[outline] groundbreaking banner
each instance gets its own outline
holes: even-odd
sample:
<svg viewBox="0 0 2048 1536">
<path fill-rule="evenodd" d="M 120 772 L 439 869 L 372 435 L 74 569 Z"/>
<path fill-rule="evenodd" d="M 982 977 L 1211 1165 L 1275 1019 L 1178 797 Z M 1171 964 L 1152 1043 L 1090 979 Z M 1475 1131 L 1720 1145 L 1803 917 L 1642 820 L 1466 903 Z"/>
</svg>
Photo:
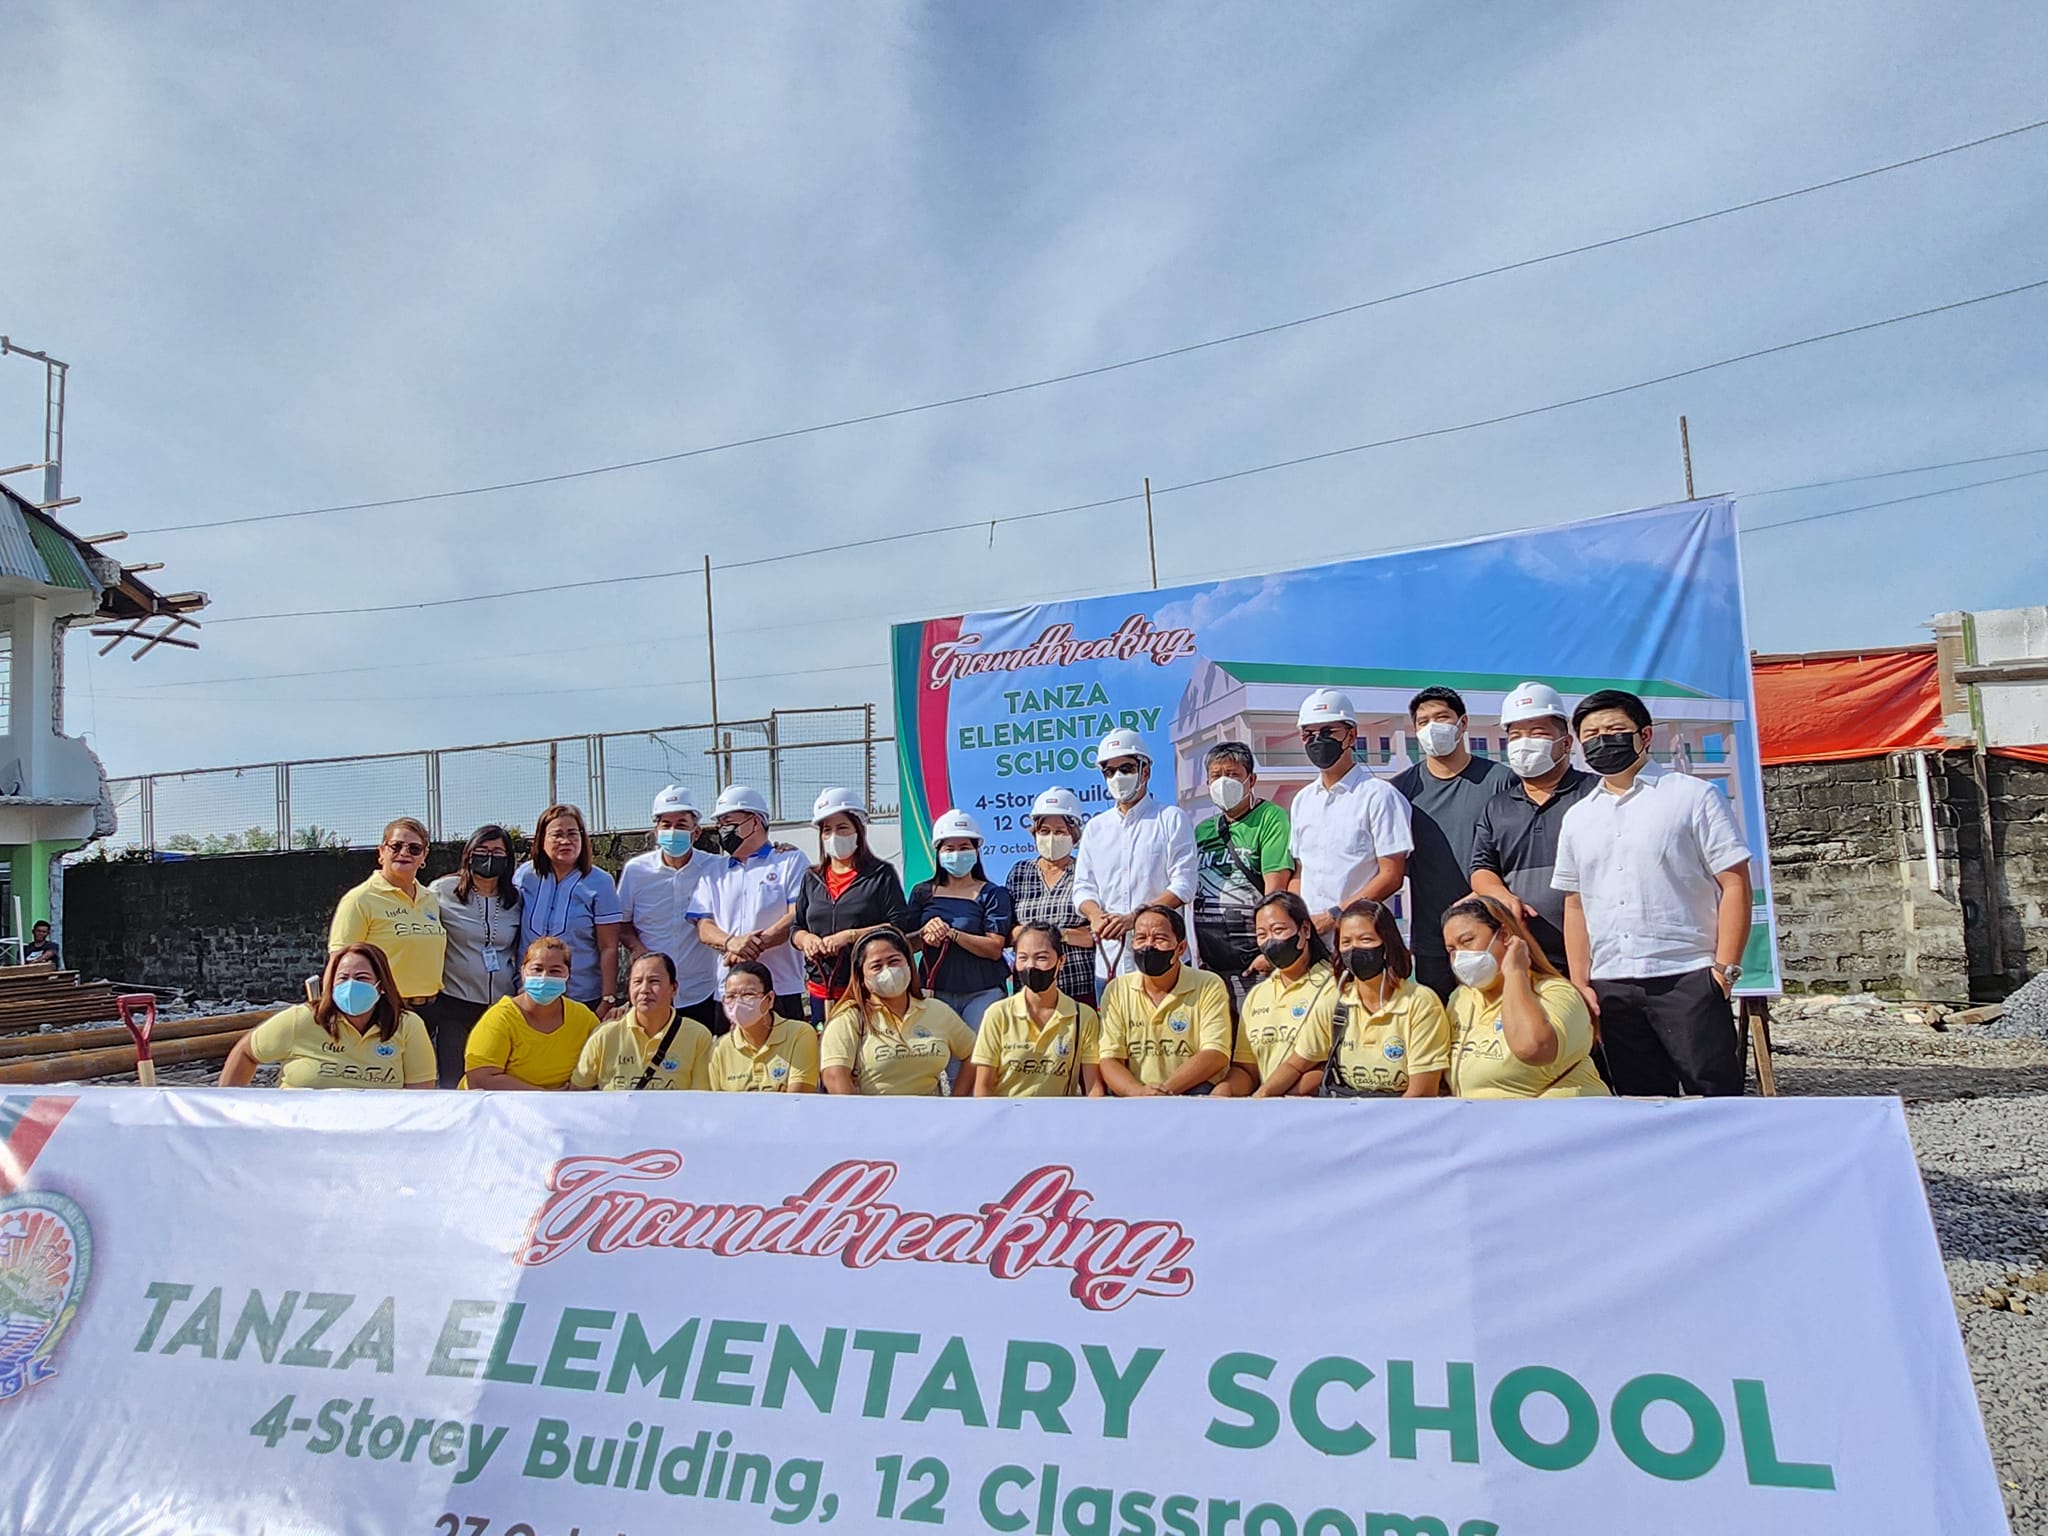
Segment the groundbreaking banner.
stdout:
<svg viewBox="0 0 2048 1536">
<path fill-rule="evenodd" d="M 1499 706 L 1524 679 L 1553 684 L 1571 705 L 1598 688 L 1621 687 L 1641 695 L 1654 715 L 1653 760 L 1708 781 L 1723 793 L 1752 852 L 1757 909 L 1742 991 L 1779 991 L 1758 745 L 1733 503 L 1722 498 L 1278 574 L 895 626 L 893 648 L 906 869 L 913 881 L 930 873 L 929 821 L 949 807 L 975 813 L 987 837 L 984 864 L 993 881 L 1032 851 L 1026 813 L 1039 791 L 1056 784 L 1076 790 L 1091 813 L 1110 805 L 1094 761 L 1095 743 L 1117 726 L 1140 731 L 1153 753 L 1152 792 L 1201 819 L 1211 815 L 1202 760 L 1207 747 L 1230 739 L 1250 745 L 1259 762 L 1260 792 L 1286 806 L 1315 773 L 1303 756 L 1295 719 L 1301 700 L 1320 686 L 1342 687 L 1358 707 L 1360 761 L 1389 777 L 1415 760 L 1406 706 L 1425 685 L 1454 686 L 1469 705 L 1471 749 L 1497 759 L 1506 755 Z M 1245 564 L 1268 563 L 1284 545 L 1286 524 L 1277 518 L 1243 549 Z"/>
<path fill-rule="evenodd" d="M 1087 1536 L 1525 1536 L 1638 1531 L 1969 1535 L 2004 1531 L 2000 1500 L 1901 1111 L 1895 1100 L 1300 1104 L 1259 1112 L 1203 1101 L 957 1103 L 689 1095 L 215 1094 L 88 1090 L 0 1104 L 0 1529 L 49 1535 L 289 1531 L 476 1536 L 937 1529 Z"/>
</svg>

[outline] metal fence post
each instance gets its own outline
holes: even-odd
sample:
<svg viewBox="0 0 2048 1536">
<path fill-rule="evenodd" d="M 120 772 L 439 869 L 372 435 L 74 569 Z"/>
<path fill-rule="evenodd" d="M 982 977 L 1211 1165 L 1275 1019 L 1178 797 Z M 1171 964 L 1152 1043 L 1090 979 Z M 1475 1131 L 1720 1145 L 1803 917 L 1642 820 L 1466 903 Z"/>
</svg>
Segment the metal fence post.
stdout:
<svg viewBox="0 0 2048 1536">
<path fill-rule="evenodd" d="M 547 798 L 550 805 L 559 803 L 558 778 L 559 741 L 551 740 L 548 744 L 547 771 L 548 794 Z"/>
<path fill-rule="evenodd" d="M 863 802 L 872 813 L 875 803 L 875 784 L 876 774 L 875 751 L 875 708 L 870 702 L 864 706 L 864 727 L 863 731 L 865 775 Z"/>
<path fill-rule="evenodd" d="M 593 734 L 585 738 L 586 754 L 586 774 L 591 827 L 606 832 L 611 831 L 605 800 L 604 785 L 602 736 Z"/>
<path fill-rule="evenodd" d="M 276 770 L 276 790 L 277 846 L 280 851 L 289 851 L 292 846 L 292 818 L 290 784 L 290 763 L 278 763 Z"/>
<path fill-rule="evenodd" d="M 441 841 L 444 835 L 441 790 L 440 751 L 431 749 L 425 755 L 426 779 L 427 817 L 430 841 Z"/>
<path fill-rule="evenodd" d="M 767 750 L 766 755 L 770 782 L 768 792 L 772 821 L 779 823 L 784 820 L 782 812 L 781 775 L 781 749 L 779 739 L 779 712 L 771 711 L 766 723 Z"/>
<path fill-rule="evenodd" d="M 141 842 L 144 850 L 153 853 L 156 849 L 154 821 L 154 775 L 144 775 L 140 781 L 140 802 Z"/>
</svg>

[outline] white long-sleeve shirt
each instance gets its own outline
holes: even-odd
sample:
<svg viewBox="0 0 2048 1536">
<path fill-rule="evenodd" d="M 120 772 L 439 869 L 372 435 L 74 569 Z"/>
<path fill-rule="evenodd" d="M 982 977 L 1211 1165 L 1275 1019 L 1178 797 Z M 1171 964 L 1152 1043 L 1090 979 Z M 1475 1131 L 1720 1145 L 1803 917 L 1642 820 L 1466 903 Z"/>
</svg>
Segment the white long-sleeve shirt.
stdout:
<svg viewBox="0 0 2048 1536">
<path fill-rule="evenodd" d="M 1114 809 L 1095 815 L 1085 824 L 1076 857 L 1073 896 L 1077 907 L 1092 901 L 1111 914 L 1128 914 L 1166 891 L 1178 897 L 1185 908 L 1191 906 L 1196 890 L 1197 857 L 1192 825 L 1178 805 L 1165 804 L 1149 793 L 1129 809 Z M 1096 945 L 1096 975 L 1101 982 L 1134 969 L 1127 936 L 1113 945 Z"/>
</svg>

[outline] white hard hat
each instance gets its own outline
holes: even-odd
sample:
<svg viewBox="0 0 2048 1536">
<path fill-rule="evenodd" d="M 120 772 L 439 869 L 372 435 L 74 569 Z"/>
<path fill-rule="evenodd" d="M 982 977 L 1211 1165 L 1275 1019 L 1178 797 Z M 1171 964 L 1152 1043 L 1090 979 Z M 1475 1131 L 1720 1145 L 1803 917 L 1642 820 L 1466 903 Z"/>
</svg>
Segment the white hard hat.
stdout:
<svg viewBox="0 0 2048 1536">
<path fill-rule="evenodd" d="M 859 794 L 850 788 L 835 787 L 825 789 L 817 798 L 812 809 L 811 821 L 815 825 L 836 814 L 847 814 L 863 826 L 869 819 L 867 809 Z"/>
<path fill-rule="evenodd" d="M 1325 688 L 1314 691 L 1303 701 L 1298 714 L 1298 727 L 1307 728 L 1342 723 L 1356 725 L 1355 708 L 1351 699 L 1346 693 L 1335 689 Z"/>
<path fill-rule="evenodd" d="M 942 813 L 932 824 L 931 835 L 934 845 L 947 839 L 956 838 L 968 838 L 980 844 L 983 837 L 981 829 L 974 817 L 962 810 L 954 809 Z"/>
<path fill-rule="evenodd" d="M 1503 701 L 1499 717 L 1503 726 L 1538 718 L 1551 717 L 1568 720 L 1569 712 L 1560 693 L 1548 685 L 1535 681 L 1527 681 L 1520 684 Z"/>
<path fill-rule="evenodd" d="M 1097 763 L 1134 755 L 1148 764 L 1153 760 L 1142 738 L 1134 729 L 1119 728 L 1108 733 L 1099 744 L 1097 750 Z"/>
<path fill-rule="evenodd" d="M 682 786 L 671 784 L 659 792 L 654 798 L 649 819 L 657 819 L 664 815 L 683 813 L 699 814 L 698 808 L 690 791 Z"/>
<path fill-rule="evenodd" d="M 1054 786 L 1042 791 L 1032 804 L 1027 820 L 1046 816 L 1063 817 L 1079 824 L 1084 818 L 1081 802 L 1074 792 L 1064 787 Z"/>
<path fill-rule="evenodd" d="M 719 795 L 714 808 L 714 817 L 733 812 L 747 812 L 758 816 L 766 823 L 770 814 L 768 803 L 760 791 L 744 785 L 734 784 L 725 788 Z"/>
</svg>

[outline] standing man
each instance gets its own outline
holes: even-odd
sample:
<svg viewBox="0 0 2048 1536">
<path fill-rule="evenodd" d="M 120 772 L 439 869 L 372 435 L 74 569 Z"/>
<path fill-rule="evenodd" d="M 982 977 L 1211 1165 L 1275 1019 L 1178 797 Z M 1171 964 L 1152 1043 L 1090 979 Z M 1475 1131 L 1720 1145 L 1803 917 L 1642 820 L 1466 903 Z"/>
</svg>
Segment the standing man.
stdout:
<svg viewBox="0 0 2048 1536">
<path fill-rule="evenodd" d="M 1564 815 L 1553 884 L 1565 893 L 1564 926 L 1571 977 L 1598 1019 L 1610 1086 L 1624 1095 L 1740 1095 L 1743 1071 L 1730 1005 L 1753 918 L 1748 852 L 1722 795 L 1702 779 L 1669 771 L 1648 760 L 1652 719 L 1640 697 L 1618 690 L 1601 690 L 1580 701 L 1572 722 L 1588 764 L 1602 781 Z"/>
<path fill-rule="evenodd" d="M 1294 865 L 1289 849 L 1291 825 L 1287 812 L 1275 802 L 1256 795 L 1256 764 L 1249 746 L 1231 740 L 1209 747 L 1204 759 L 1209 796 L 1219 813 L 1199 823 L 1195 832 L 1198 865 L 1193 927 L 1201 967 L 1225 978 L 1234 1010 L 1241 1006 L 1250 987 L 1268 968 L 1253 934 L 1255 910 L 1264 896 L 1287 889 Z"/>
<path fill-rule="evenodd" d="M 1564 813 L 1598 783 L 1597 777 L 1572 765 L 1572 731 L 1565 702 L 1554 688 L 1532 681 L 1521 683 L 1502 705 L 1501 720 L 1508 739 L 1506 755 L 1511 778 L 1486 801 L 1475 829 L 1470 869 L 1471 890 L 1519 910 L 1542 951 L 1560 973 L 1569 974 L 1563 927 L 1565 894 L 1551 885 Z"/>
<path fill-rule="evenodd" d="M 1450 971 L 1440 926 L 1445 909 L 1471 892 L 1470 873 L 1477 822 L 1491 795 L 1512 777 L 1504 764 L 1474 757 L 1467 743 L 1468 718 L 1462 695 L 1445 685 L 1422 689 L 1409 703 L 1409 715 L 1424 758 L 1391 780 L 1393 788 L 1410 804 L 1413 847 L 1408 869 L 1411 892 L 1410 928 L 1415 978 L 1445 1001 L 1458 984 Z"/>
<path fill-rule="evenodd" d="M 1291 850 L 1296 866 L 1291 885 L 1303 898 L 1318 932 L 1330 939 L 1342 908 L 1355 899 L 1389 900 L 1402 886 L 1413 845 L 1407 800 L 1355 759 L 1356 711 L 1348 695 L 1330 688 L 1309 694 L 1297 714 L 1305 753 L 1320 775 L 1298 792 L 1291 806 Z"/>
<path fill-rule="evenodd" d="M 754 960 L 766 966 L 774 980 L 775 1012 L 797 1020 L 808 1016 L 802 961 L 790 943 L 797 895 L 809 862 L 799 850 L 769 844 L 769 805 L 759 790 L 735 784 L 722 791 L 713 808 L 724 865 L 697 886 L 686 915 L 696 924 L 701 941 L 720 953 L 720 988 L 731 965 Z"/>
<path fill-rule="evenodd" d="M 675 1008 L 719 1036 L 728 1027 L 714 995 L 719 977 L 719 953 L 703 943 L 688 914 L 699 884 L 715 872 L 720 857 L 698 851 L 692 846 L 700 827 L 700 814 L 688 789 L 670 784 L 655 797 L 651 812 L 656 847 L 625 862 L 617 885 L 623 921 L 621 937 L 634 960 L 651 950 L 667 955 L 676 970 Z"/>
<path fill-rule="evenodd" d="M 1097 749 L 1097 764 L 1113 802 L 1112 810 L 1094 815 L 1084 827 L 1074 866 L 1074 901 L 1095 935 L 1098 996 L 1111 979 L 1134 969 L 1129 932 L 1134 914 L 1145 906 L 1185 907 L 1195 898 L 1196 846 L 1187 818 L 1177 805 L 1163 803 L 1148 792 L 1152 761 L 1141 736 L 1132 729 L 1116 729 L 1103 738 Z"/>
</svg>

